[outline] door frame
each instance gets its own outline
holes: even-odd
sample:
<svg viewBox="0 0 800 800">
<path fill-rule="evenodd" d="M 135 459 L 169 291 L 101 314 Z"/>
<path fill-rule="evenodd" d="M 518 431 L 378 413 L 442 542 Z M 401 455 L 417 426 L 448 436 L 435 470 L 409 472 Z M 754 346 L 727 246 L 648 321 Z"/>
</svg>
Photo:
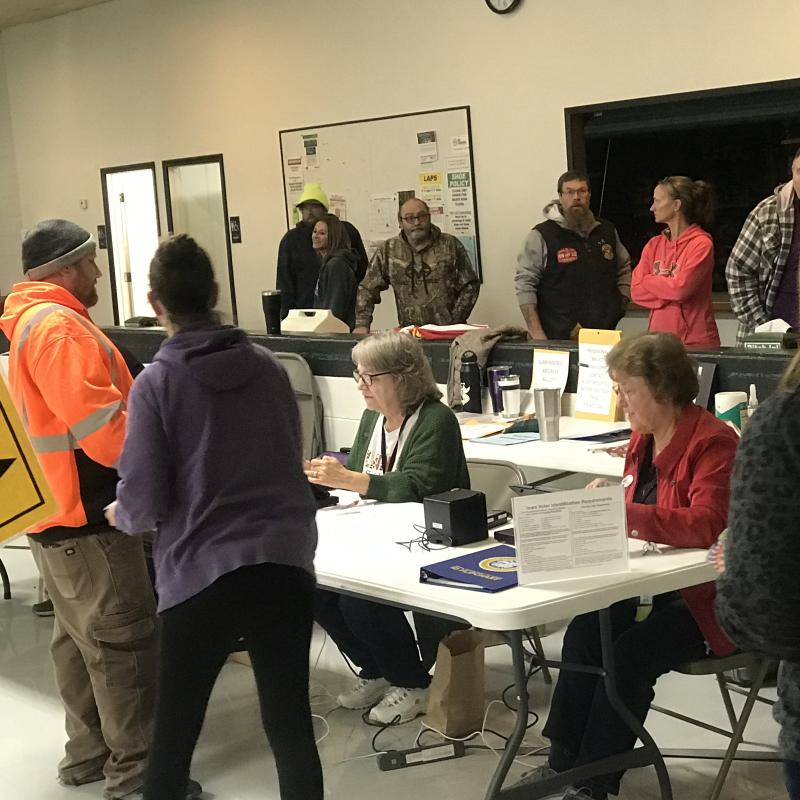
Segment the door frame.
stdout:
<svg viewBox="0 0 800 800">
<path fill-rule="evenodd" d="M 230 289 L 231 305 L 231 311 L 234 324 L 238 324 L 238 316 L 233 266 L 226 184 L 223 155 L 221 153 L 199 156 L 162 160 L 162 176 L 164 188 L 168 232 L 170 236 L 174 235 L 173 216 L 171 205 L 171 192 L 169 178 L 169 168 L 202 164 L 218 164 L 220 172 L 223 210 L 223 216 L 228 264 L 227 268 Z"/>
<path fill-rule="evenodd" d="M 112 308 L 115 325 L 120 325 L 116 280 L 116 274 L 113 251 L 112 227 L 110 220 L 110 212 L 106 181 L 106 176 L 111 174 L 149 169 L 152 171 L 156 214 L 157 232 L 158 237 L 161 238 L 161 227 L 157 181 L 156 162 L 152 161 L 105 168 L 100 169 L 106 235 L 109 276 L 111 283 Z"/>
</svg>

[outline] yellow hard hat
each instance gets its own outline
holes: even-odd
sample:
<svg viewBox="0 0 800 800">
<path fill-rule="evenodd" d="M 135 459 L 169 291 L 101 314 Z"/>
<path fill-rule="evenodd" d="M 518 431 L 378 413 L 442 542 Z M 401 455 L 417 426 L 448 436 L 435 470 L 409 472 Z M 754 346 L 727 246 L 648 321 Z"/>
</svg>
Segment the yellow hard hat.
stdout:
<svg viewBox="0 0 800 800">
<path fill-rule="evenodd" d="M 303 204 L 311 201 L 320 203 L 327 211 L 329 204 L 329 198 L 318 183 L 306 183 L 303 188 L 302 194 L 295 204 L 299 208 Z"/>
</svg>

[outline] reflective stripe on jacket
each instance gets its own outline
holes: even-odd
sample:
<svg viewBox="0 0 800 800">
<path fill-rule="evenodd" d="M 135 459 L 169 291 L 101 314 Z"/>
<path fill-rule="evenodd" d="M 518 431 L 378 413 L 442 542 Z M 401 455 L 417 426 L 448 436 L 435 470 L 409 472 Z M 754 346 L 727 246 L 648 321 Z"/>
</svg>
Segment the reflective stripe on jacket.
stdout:
<svg viewBox="0 0 800 800">
<path fill-rule="evenodd" d="M 0 326 L 11 342 L 8 385 L 59 506 L 57 514 L 30 530 L 34 533 L 58 526 L 76 528 L 103 522 L 102 508 L 114 498 L 115 470 L 124 439 L 127 399 L 133 380 L 122 357 L 114 345 L 91 320 L 82 304 L 64 288 L 44 282 L 26 282 L 15 285 L 6 302 Z"/>
</svg>

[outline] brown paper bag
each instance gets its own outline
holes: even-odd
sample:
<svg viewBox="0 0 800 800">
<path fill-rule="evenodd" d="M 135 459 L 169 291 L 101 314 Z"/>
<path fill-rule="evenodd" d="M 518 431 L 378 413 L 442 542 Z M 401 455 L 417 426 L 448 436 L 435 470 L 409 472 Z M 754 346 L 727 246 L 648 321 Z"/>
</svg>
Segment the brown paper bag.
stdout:
<svg viewBox="0 0 800 800">
<path fill-rule="evenodd" d="M 441 640 L 438 649 L 435 671 L 429 691 L 426 724 L 448 736 L 460 737 L 481 729 L 484 712 L 484 639 L 481 631 L 469 630 L 458 630 Z"/>
</svg>

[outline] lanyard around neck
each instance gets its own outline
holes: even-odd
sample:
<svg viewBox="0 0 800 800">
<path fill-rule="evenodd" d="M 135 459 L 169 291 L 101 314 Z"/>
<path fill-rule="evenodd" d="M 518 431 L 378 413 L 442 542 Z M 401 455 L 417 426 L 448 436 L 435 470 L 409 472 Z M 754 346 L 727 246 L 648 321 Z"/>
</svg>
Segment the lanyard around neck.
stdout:
<svg viewBox="0 0 800 800">
<path fill-rule="evenodd" d="M 402 434 L 410 416 L 408 413 L 404 418 L 398 432 L 398 436 L 391 454 L 387 463 L 386 452 L 386 444 L 385 425 L 381 423 L 381 467 L 384 475 L 392 471 L 394 465 Z"/>
</svg>

